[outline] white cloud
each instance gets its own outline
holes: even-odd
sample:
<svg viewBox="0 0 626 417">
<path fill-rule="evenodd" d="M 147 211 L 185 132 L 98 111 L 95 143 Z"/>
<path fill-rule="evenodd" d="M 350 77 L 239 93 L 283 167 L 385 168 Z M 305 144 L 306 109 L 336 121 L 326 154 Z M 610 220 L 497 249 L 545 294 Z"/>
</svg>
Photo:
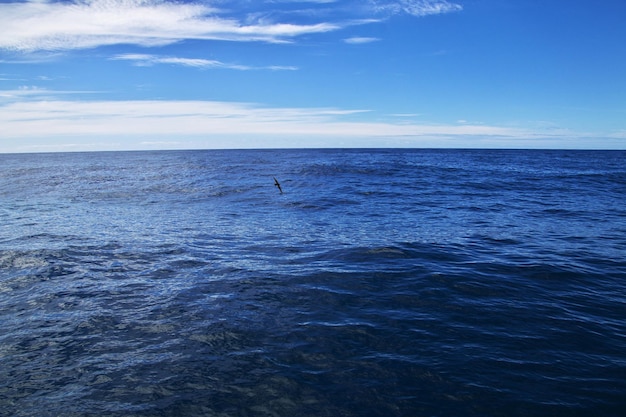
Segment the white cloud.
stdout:
<svg viewBox="0 0 626 417">
<path fill-rule="evenodd" d="M 370 18 L 354 18 L 363 12 L 363 7 L 347 7 L 333 6 L 327 10 L 329 17 L 334 9 L 341 15 L 347 10 L 353 10 L 352 18 L 344 18 L 339 22 L 323 22 L 307 24 L 283 23 L 264 18 L 249 19 L 254 13 L 245 15 L 241 9 L 238 18 L 226 17 L 227 11 L 208 6 L 204 3 L 187 3 L 170 0 L 80 0 L 66 1 L 41 0 L 35 1 L 0 3 L 0 48 L 9 51 L 35 53 L 45 51 L 58 51 L 93 48 L 106 45 L 127 44 L 149 47 L 169 45 L 186 39 L 206 40 L 253 41 L 281 43 L 290 42 L 298 36 L 335 31 L 348 26 L 371 23 L 378 21 Z M 371 0 L 370 11 L 394 14 L 406 13 L 415 16 L 422 16 L 461 11 L 461 5 L 444 0 L 408 0 L 386 1 Z M 353 43 L 373 42 L 376 38 L 356 37 L 345 41 Z M 308 3 L 332 4 L 337 2 L 330 0 L 313 0 Z"/>
<path fill-rule="evenodd" d="M 353 37 L 345 39 L 344 38 L 344 42 L 350 44 L 362 44 L 374 42 L 381 40 L 379 38 L 369 37 Z"/>
<path fill-rule="evenodd" d="M 143 46 L 155 46 L 171 44 L 186 39 L 247 41 L 288 42 L 291 38 L 306 34 L 326 32 L 341 29 L 338 24 L 324 23 L 302 25 L 287 23 L 264 23 L 245 25 L 236 20 L 220 17 L 219 10 L 200 4 L 151 0 L 77 0 L 73 2 L 36 1 L 26 2 L 0 3 L 0 49 L 27 52 L 46 50 L 68 50 L 118 44 L 131 44 Z"/>
<path fill-rule="evenodd" d="M 529 133 L 519 129 L 480 125 L 435 125 L 351 120 L 355 115 L 364 114 L 367 110 L 350 110 L 331 108 L 275 108 L 239 102 L 141 100 L 127 101 L 36 100 L 19 98 L 0 104 L 0 124 L 2 131 L 0 142 L 0 151 L 13 151 L 8 144 L 12 142 L 24 143 L 35 140 L 57 141 L 70 140 L 75 145 L 81 141 L 91 143 L 96 139 L 106 138 L 111 143 L 137 138 L 137 147 L 141 141 L 160 142 L 181 142 L 180 147 L 193 146 L 181 139 L 208 140 L 207 138 L 243 137 L 248 138 L 272 138 L 263 143 L 255 142 L 255 146 L 269 146 L 276 143 L 277 138 L 317 137 L 316 143 L 330 143 L 337 138 L 349 138 L 362 144 L 383 138 L 393 138 L 404 141 L 422 138 L 469 137 L 521 137 Z"/>
<path fill-rule="evenodd" d="M 325 4 L 334 3 L 338 1 L 339 0 L 266 0 L 266 3 L 308 3 Z"/>
<path fill-rule="evenodd" d="M 396 113 L 394 114 L 390 114 L 390 116 L 400 118 L 413 118 L 418 117 L 423 115 L 416 113 Z"/>
<path fill-rule="evenodd" d="M 24 85 L 12 90 L 0 90 L 0 106 L 3 102 L 10 103 L 19 100 L 27 100 L 31 98 L 36 100 L 49 99 L 54 100 L 61 95 L 84 94 L 98 93 L 94 91 L 51 91 L 47 89 L 36 86 L 30 86 Z"/>
<path fill-rule="evenodd" d="M 240 102 L 144 100 L 120 101 L 100 100 L 88 101 L 54 98 L 52 92 L 34 89 L 24 89 L 22 96 L 0 92 L 0 152 L 91 150 L 212 148 L 311 147 L 413 147 L 417 146 L 448 147 L 584 148 L 589 146 L 589 138 L 595 137 L 594 147 L 602 148 L 625 149 L 624 132 L 602 136 L 564 130 L 527 129 L 467 123 L 437 124 L 421 124 L 404 120 L 399 123 L 369 120 L 363 116 L 369 111 L 331 108 L 275 108 Z"/>
<path fill-rule="evenodd" d="M 17 89 L 13 90 L 0 90 L 0 99 L 13 99 L 18 97 L 31 96 L 40 96 L 47 91 L 47 90 L 34 86 L 22 86 Z"/>
<path fill-rule="evenodd" d="M 459 4 L 450 2 L 446 0 L 409 0 L 385 1 L 372 0 L 373 6 L 376 11 L 394 14 L 406 13 L 418 17 L 448 13 L 460 11 L 464 8 Z"/>
<path fill-rule="evenodd" d="M 132 61 L 137 66 L 150 66 L 160 64 L 166 64 L 208 69 L 214 68 L 217 69 L 252 70 L 271 70 L 275 71 L 282 70 L 297 70 L 298 68 L 294 66 L 274 66 L 258 67 L 236 64 L 226 63 L 216 60 L 210 60 L 198 58 L 168 57 L 164 57 L 148 54 L 119 54 L 110 59 L 117 60 L 123 60 Z"/>
</svg>

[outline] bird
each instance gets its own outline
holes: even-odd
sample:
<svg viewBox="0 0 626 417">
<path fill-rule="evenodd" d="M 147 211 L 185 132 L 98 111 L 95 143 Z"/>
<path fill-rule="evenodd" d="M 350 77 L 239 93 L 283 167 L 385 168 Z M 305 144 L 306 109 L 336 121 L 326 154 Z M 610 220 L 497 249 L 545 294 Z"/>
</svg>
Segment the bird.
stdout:
<svg viewBox="0 0 626 417">
<path fill-rule="evenodd" d="M 283 193 L 283 191 L 280 184 L 276 178 L 274 177 L 273 176 L 274 181 L 274 185 L 277 187 L 281 194 Z"/>
</svg>

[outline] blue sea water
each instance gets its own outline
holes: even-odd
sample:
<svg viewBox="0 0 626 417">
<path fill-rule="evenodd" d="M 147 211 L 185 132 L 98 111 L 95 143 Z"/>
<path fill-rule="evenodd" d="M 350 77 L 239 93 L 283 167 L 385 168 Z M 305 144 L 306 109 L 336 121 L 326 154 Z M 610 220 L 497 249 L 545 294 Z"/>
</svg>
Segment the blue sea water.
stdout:
<svg viewBox="0 0 626 417">
<path fill-rule="evenodd" d="M 234 150 L 0 155 L 0 416 L 626 416 L 626 151 L 426 150 Z M 284 194 L 274 187 L 274 176 L 281 182 Z"/>
</svg>

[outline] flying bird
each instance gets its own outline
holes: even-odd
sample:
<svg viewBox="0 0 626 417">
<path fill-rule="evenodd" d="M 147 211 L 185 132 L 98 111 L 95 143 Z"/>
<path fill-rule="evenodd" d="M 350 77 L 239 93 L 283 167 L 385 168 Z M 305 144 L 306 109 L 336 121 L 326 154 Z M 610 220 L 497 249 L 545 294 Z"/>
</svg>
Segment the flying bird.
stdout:
<svg viewBox="0 0 626 417">
<path fill-rule="evenodd" d="M 282 195 L 283 191 L 280 184 L 276 178 L 274 176 L 273 178 L 275 183 L 274 184 L 279 190 Z"/>
</svg>

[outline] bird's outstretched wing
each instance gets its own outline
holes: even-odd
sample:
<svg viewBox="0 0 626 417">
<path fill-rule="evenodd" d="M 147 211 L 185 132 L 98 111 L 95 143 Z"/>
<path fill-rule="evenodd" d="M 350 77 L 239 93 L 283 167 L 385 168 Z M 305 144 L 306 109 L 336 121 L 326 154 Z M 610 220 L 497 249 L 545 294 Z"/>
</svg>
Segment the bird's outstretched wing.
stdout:
<svg viewBox="0 0 626 417">
<path fill-rule="evenodd" d="M 273 178 L 275 182 L 275 184 L 274 184 L 279 190 L 282 195 L 283 191 L 280 184 L 276 178 L 274 176 Z"/>
</svg>

